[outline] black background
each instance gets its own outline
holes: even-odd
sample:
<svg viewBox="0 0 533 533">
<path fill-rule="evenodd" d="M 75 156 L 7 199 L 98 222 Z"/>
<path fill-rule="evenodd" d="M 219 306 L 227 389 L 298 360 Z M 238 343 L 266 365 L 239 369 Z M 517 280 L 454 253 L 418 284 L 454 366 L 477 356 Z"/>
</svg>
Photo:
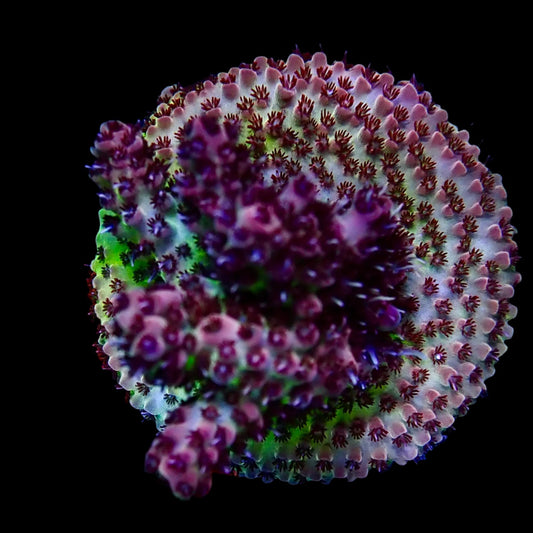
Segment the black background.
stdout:
<svg viewBox="0 0 533 533">
<path fill-rule="evenodd" d="M 527 37 L 511 13 L 466 13 L 443 6 L 432 13 L 419 6 L 370 7 L 364 11 L 325 3 L 301 8 L 292 16 L 284 6 L 246 4 L 241 8 L 217 5 L 186 9 L 174 4 L 140 11 L 130 6 L 111 13 L 108 6 L 82 6 L 76 14 L 44 28 L 28 63 L 29 74 L 48 96 L 42 111 L 48 126 L 42 138 L 55 178 L 43 187 L 54 238 L 60 235 L 62 274 L 49 275 L 48 280 L 61 286 L 57 298 L 63 319 L 51 329 L 49 380 L 58 384 L 44 431 L 52 449 L 42 460 L 47 467 L 46 490 L 39 488 L 40 498 L 47 501 L 48 521 L 66 520 L 65 510 L 75 510 L 77 524 L 93 523 L 118 527 L 225 527 L 239 531 L 265 526 L 286 529 L 294 527 L 373 527 L 378 531 L 427 530 L 440 524 L 451 530 L 502 518 L 510 526 L 521 523 L 530 491 L 530 408 L 531 350 L 528 340 L 527 275 L 530 269 L 527 239 L 531 225 L 528 212 L 531 196 L 531 83 L 528 77 Z M 289 485 L 216 476 L 210 493 L 205 499 L 180 502 L 158 478 L 144 473 L 143 461 L 156 430 L 125 402 L 123 391 L 116 390 L 111 374 L 102 370 L 94 352 L 95 326 L 88 317 L 86 279 L 98 228 L 96 188 L 88 178 L 85 167 L 92 162 L 89 151 L 101 123 L 112 118 L 131 123 L 150 114 L 163 87 L 175 83 L 190 84 L 263 55 L 283 60 L 297 47 L 304 52 L 325 51 L 330 61 L 342 59 L 372 67 L 379 72 L 391 71 L 397 81 L 415 76 L 460 129 L 469 129 L 471 142 L 481 147 L 481 160 L 504 177 L 523 258 L 519 269 L 526 278 L 517 290 L 518 318 L 512 322 L 516 332 L 488 385 L 489 396 L 478 401 L 426 460 L 350 483 Z M 57 264 L 57 252 L 49 254 L 52 265 Z M 44 93 L 32 89 L 33 100 Z"/>
</svg>

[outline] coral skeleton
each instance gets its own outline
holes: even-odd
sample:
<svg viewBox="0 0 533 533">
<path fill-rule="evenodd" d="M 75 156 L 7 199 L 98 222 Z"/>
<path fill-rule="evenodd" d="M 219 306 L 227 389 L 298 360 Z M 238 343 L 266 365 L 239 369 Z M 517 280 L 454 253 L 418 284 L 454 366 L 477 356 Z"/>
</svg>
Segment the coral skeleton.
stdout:
<svg viewBox="0 0 533 533">
<path fill-rule="evenodd" d="M 284 62 L 261 57 L 192 87 L 169 86 L 161 94 L 154 114 L 136 125 L 113 121 L 103 123 L 94 145 L 90 177 L 98 186 L 101 207 L 90 281 L 92 311 L 99 321 L 97 349 L 105 367 L 111 369 L 134 407 L 154 420 L 157 433 L 146 457 L 146 469 L 165 478 L 176 497 L 187 499 L 208 494 L 215 473 L 296 483 L 344 478 L 349 481 L 424 457 L 482 393 L 513 332 L 509 322 L 517 313 L 510 301 L 520 277 L 516 270 L 517 248 L 502 179 L 479 161 L 479 149 L 415 81 L 395 81 L 392 75 L 342 61 L 329 63 L 324 53 L 292 54 Z"/>
</svg>

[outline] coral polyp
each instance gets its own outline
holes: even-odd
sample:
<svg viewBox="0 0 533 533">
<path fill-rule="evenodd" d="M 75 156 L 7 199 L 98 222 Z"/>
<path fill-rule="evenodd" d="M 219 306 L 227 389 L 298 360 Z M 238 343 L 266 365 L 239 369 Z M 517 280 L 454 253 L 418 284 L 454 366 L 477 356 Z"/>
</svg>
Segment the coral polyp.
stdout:
<svg viewBox="0 0 533 533">
<path fill-rule="evenodd" d="M 154 419 L 157 433 L 146 457 L 146 469 L 165 478 L 174 494 L 183 500 L 208 493 L 214 472 L 289 482 L 351 480 L 423 457 L 485 389 L 513 331 L 509 323 L 517 311 L 510 301 L 519 280 L 512 214 L 501 178 L 478 160 L 479 148 L 469 143 L 469 134 L 448 122 L 448 116 L 415 81 L 395 82 L 392 75 L 342 61 L 329 64 L 323 52 L 308 56 L 294 53 L 284 62 L 260 57 L 193 87 L 166 87 L 151 118 L 136 124 L 104 122 L 95 142 L 90 177 L 98 186 L 101 206 L 96 256 L 91 265 L 91 299 L 100 324 L 98 350 L 136 408 Z"/>
</svg>

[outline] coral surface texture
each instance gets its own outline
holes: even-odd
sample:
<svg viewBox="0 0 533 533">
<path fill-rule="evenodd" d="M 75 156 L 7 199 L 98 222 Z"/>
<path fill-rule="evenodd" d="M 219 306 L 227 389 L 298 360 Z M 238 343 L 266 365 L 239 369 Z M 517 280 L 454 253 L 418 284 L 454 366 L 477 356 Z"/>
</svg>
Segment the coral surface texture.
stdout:
<svg viewBox="0 0 533 533">
<path fill-rule="evenodd" d="M 176 85 L 164 88 L 152 116 L 134 125 L 112 120 L 103 124 L 95 140 L 89 174 L 97 186 L 101 209 L 90 281 L 91 309 L 98 321 L 97 353 L 128 395 L 131 405 L 155 421 L 154 440 L 146 455 L 146 469 L 167 480 L 171 491 L 182 500 L 205 495 L 210 489 L 214 473 L 289 482 L 352 480 L 424 457 L 482 393 L 513 332 L 509 322 L 517 312 L 511 301 L 520 276 L 516 271 L 517 247 L 502 178 L 482 164 L 467 132 L 448 122 L 448 115 L 415 80 L 396 82 L 392 75 L 342 61 L 330 63 L 322 52 L 311 55 L 293 53 L 284 61 L 261 57 L 190 87 Z"/>
</svg>

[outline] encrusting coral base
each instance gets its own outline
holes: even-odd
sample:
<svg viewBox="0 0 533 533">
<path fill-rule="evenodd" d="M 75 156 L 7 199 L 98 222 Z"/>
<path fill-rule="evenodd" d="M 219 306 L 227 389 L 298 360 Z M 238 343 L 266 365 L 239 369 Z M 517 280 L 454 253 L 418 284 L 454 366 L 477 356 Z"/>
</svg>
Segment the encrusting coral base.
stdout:
<svg viewBox="0 0 533 533">
<path fill-rule="evenodd" d="M 298 483 L 304 480 L 355 479 L 424 456 L 482 392 L 513 331 L 508 322 L 517 313 L 510 301 L 520 277 L 516 271 L 517 251 L 503 181 L 478 161 L 479 149 L 447 119 L 447 113 L 413 82 L 395 82 L 392 75 L 341 62 L 328 63 L 325 54 L 291 54 L 285 62 L 262 57 L 190 88 L 166 87 L 150 120 L 132 126 L 114 120 L 103 124 L 96 140 L 90 176 L 98 186 L 101 205 L 96 257 L 92 263 L 91 294 L 93 309 L 100 322 L 98 351 L 136 408 L 154 418 L 159 432 L 147 454 L 146 469 L 165 477 L 176 496 L 186 499 L 208 493 L 214 471 Z"/>
</svg>

